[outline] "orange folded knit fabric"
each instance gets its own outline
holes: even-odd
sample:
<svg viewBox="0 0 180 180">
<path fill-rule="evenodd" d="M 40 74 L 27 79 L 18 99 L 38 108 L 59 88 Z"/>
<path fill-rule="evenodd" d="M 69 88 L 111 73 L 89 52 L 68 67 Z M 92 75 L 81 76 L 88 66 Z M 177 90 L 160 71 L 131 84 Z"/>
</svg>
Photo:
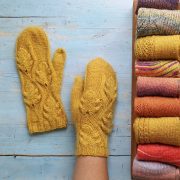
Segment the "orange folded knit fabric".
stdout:
<svg viewBox="0 0 180 180">
<path fill-rule="evenodd" d="M 160 118 L 136 118 L 134 122 L 133 126 L 135 137 L 136 143 L 139 144 L 145 144 L 158 143 L 165 144 L 169 145 L 180 146 L 180 117 L 162 117 Z"/>
<path fill-rule="evenodd" d="M 135 158 L 133 162 L 132 175 L 134 180 L 179 180 L 180 178 L 180 169 L 170 165 L 162 163 L 156 162 L 139 161 Z"/>
<path fill-rule="evenodd" d="M 137 152 L 137 158 L 138 160 L 151 161 L 163 162 L 166 163 L 180 167 L 180 147 L 166 145 L 156 144 L 149 144 L 145 145 L 138 145 Z"/>
<path fill-rule="evenodd" d="M 158 97 L 136 97 L 135 100 L 135 111 L 137 115 L 137 116 L 142 117 L 179 117 L 180 115 L 180 98 L 176 98 Z"/>
<path fill-rule="evenodd" d="M 157 96 L 174 97 L 179 97 L 180 93 L 180 78 L 167 78 L 149 77 L 138 77 L 137 80 L 137 96 Z"/>
</svg>

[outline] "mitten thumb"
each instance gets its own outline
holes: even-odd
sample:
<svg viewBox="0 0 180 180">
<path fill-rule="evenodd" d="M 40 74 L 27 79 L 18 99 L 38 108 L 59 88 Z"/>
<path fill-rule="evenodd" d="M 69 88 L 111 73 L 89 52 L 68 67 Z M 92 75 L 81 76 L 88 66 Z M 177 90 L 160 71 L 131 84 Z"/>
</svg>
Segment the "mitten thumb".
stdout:
<svg viewBox="0 0 180 180">
<path fill-rule="evenodd" d="M 80 100 L 83 90 L 83 80 L 81 76 L 77 76 L 75 79 L 72 90 L 71 97 L 71 108 L 72 114 L 72 118 L 75 122 L 77 119 L 78 113 L 79 113 L 78 109 Z"/>
<path fill-rule="evenodd" d="M 60 48 L 58 48 L 54 54 L 54 56 L 52 62 L 54 69 L 56 73 L 59 84 L 59 88 L 61 89 L 61 87 L 63 76 L 64 65 L 66 60 L 66 53 L 64 49 Z"/>
</svg>

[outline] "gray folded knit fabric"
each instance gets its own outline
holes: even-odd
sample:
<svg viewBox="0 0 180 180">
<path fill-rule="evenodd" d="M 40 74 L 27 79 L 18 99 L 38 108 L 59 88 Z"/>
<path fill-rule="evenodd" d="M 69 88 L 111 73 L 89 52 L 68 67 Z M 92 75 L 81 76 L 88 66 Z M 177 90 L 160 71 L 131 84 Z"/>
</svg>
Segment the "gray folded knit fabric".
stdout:
<svg viewBox="0 0 180 180">
<path fill-rule="evenodd" d="M 137 37 L 147 36 L 154 35 L 173 35 L 180 34 L 180 10 L 163 10 L 147 8 L 140 8 L 138 12 L 137 21 Z"/>
</svg>

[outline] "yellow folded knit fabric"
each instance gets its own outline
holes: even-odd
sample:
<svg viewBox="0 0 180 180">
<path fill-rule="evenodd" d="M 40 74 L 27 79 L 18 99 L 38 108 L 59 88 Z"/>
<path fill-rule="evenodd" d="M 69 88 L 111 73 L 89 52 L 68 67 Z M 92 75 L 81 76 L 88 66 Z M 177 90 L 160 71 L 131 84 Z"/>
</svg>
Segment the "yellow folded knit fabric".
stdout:
<svg viewBox="0 0 180 180">
<path fill-rule="evenodd" d="M 171 145 L 180 146 L 180 117 L 163 117 L 161 118 L 136 118 L 133 126 L 135 135 L 135 137 L 137 144 L 156 143 L 168 144 Z"/>
<path fill-rule="evenodd" d="M 29 131 L 31 133 L 50 131 L 58 128 L 62 128 L 66 127 L 66 115 L 59 95 L 60 91 L 66 54 L 63 49 L 57 49 L 52 62 L 51 63 L 50 56 L 50 52 L 49 43 L 47 37 L 45 33 L 41 28 L 37 27 L 29 27 L 24 30 L 20 35 L 17 40 L 16 49 L 16 61 L 21 81 L 22 92 L 26 108 L 27 115 L 27 119 Z"/>
<path fill-rule="evenodd" d="M 135 55 L 137 59 L 144 60 L 148 60 L 167 59 L 180 60 L 180 35 L 173 35 L 171 36 L 149 36 L 140 38 L 136 40 L 135 47 Z"/>
<path fill-rule="evenodd" d="M 88 64 L 85 77 L 84 81 L 81 76 L 75 79 L 74 85 L 72 90 L 71 105 L 72 114 L 76 129 L 76 155 L 104 156 L 108 156 L 108 135 L 112 129 L 112 125 L 113 109 L 117 94 L 117 82 L 115 72 L 109 64 L 103 60 L 98 58 Z"/>
</svg>

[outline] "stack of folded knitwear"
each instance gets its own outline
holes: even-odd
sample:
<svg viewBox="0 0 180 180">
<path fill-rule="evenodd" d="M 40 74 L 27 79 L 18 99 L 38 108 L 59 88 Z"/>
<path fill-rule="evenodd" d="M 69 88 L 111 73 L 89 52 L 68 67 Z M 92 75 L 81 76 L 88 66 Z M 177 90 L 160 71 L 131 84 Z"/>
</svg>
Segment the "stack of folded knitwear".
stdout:
<svg viewBox="0 0 180 180">
<path fill-rule="evenodd" d="M 137 23 L 135 47 L 135 55 L 136 59 L 135 66 L 135 71 L 137 79 L 136 84 L 136 95 L 134 102 L 134 109 L 136 117 L 133 124 L 134 133 L 137 146 L 137 152 L 133 164 L 132 174 L 135 179 L 145 179 L 172 180 L 180 179 L 180 10 L 175 10 L 178 5 L 178 0 L 148 0 L 139 0 L 137 8 Z M 162 4 L 162 8 L 161 10 L 160 1 Z"/>
</svg>

